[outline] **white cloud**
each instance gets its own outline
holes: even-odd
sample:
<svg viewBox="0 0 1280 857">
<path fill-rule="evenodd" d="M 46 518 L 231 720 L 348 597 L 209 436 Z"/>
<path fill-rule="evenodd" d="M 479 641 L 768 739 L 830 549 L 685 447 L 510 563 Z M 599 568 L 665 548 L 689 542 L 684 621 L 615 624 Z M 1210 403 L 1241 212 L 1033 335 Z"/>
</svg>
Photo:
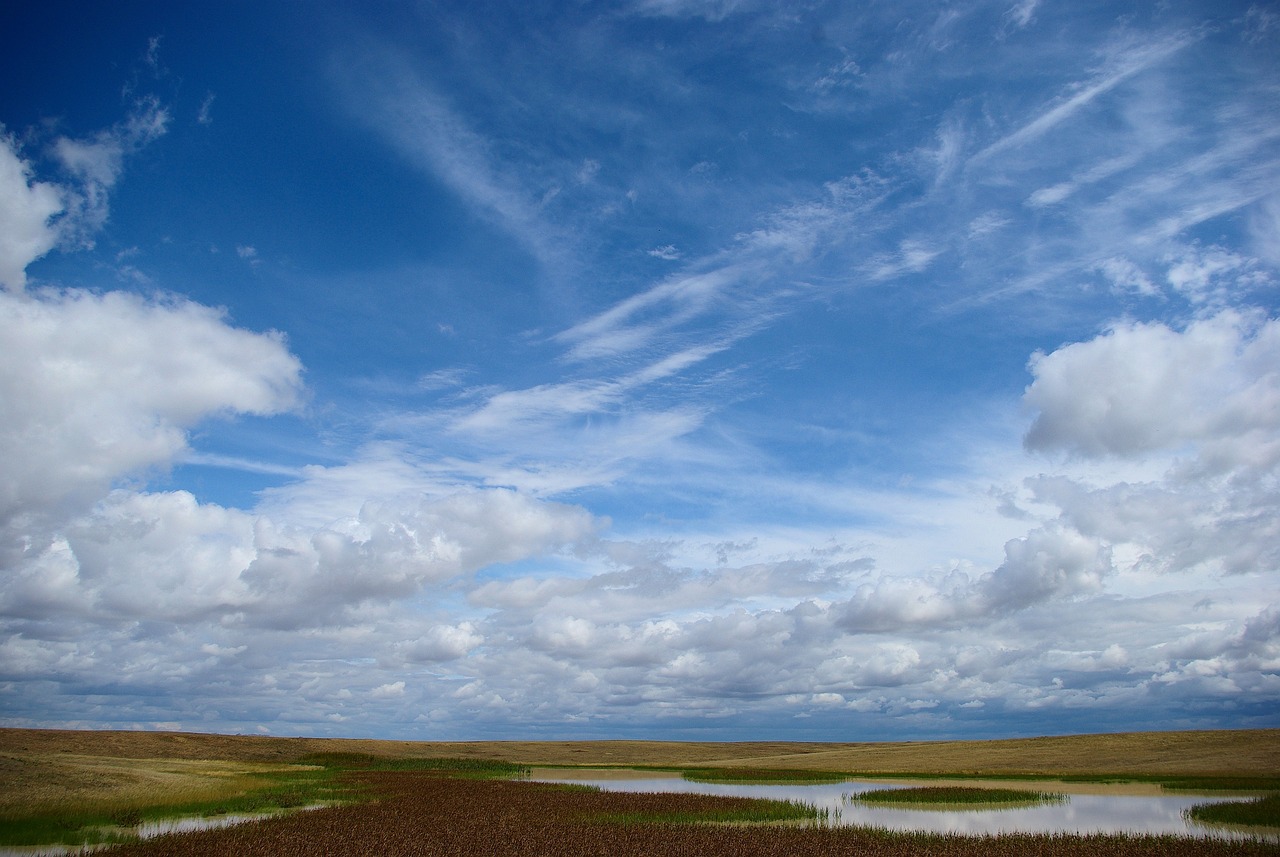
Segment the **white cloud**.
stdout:
<svg viewBox="0 0 1280 857">
<path fill-rule="evenodd" d="M 1035 10 L 1039 4 L 1039 0 L 1020 0 L 1006 12 L 1006 18 L 1012 23 L 1015 28 L 1021 29 L 1026 27 L 1033 22 Z"/>
<path fill-rule="evenodd" d="M 536 200 L 545 194 L 527 185 L 495 156 L 493 143 L 471 127 L 465 116 L 458 112 L 431 84 L 412 71 L 406 61 L 384 45 L 349 60 L 340 75 L 340 85 L 347 90 L 353 114 L 376 129 L 412 163 L 445 184 L 480 215 L 490 219 L 522 243 L 534 257 L 547 262 L 558 257 L 552 228 L 542 220 Z"/>
<path fill-rule="evenodd" d="M 54 185 L 33 180 L 30 166 L 19 157 L 13 137 L 0 134 L 0 287 L 21 290 L 26 282 L 25 268 L 32 262 L 46 254 L 57 244 L 58 230 L 51 220 L 65 209 L 61 191 Z"/>
<path fill-rule="evenodd" d="M 1115 158 L 1108 159 L 1090 166 L 1069 180 L 1036 190 L 1028 197 L 1027 204 L 1037 208 L 1055 205 L 1063 202 L 1083 188 L 1103 181 L 1127 170 L 1141 163 L 1145 151 L 1141 148 Z"/>
<path fill-rule="evenodd" d="M 1140 267 L 1129 260 L 1119 257 L 1113 257 L 1099 262 L 1096 268 L 1111 281 L 1114 289 L 1119 292 L 1131 292 L 1141 295 L 1150 296 L 1159 295 L 1161 291 Z"/>
<path fill-rule="evenodd" d="M 1168 268 L 1166 279 L 1173 289 L 1187 298 L 1192 304 L 1213 307 L 1229 306 L 1235 303 L 1239 294 L 1251 286 L 1261 285 L 1270 281 L 1269 276 L 1260 270 L 1256 261 L 1216 246 L 1204 248 L 1193 246 L 1167 258 Z"/>
<path fill-rule="evenodd" d="M 156 621 L 283 629 L 320 627 L 354 622 L 364 605 L 385 605 L 414 596 L 421 588 L 466 577 L 480 569 L 554 552 L 592 536 L 597 523 L 581 509 L 531 500 L 509 491 L 472 492 L 394 509 L 368 505 L 358 518 L 309 532 L 251 513 L 198 502 L 187 492 L 151 493 L 117 490 L 87 513 L 66 521 L 45 545 L 31 544 L 9 554 L 10 575 L 0 584 L 0 614 L 35 617 L 50 612 L 110 626 L 117 622 Z M 434 627 L 418 639 L 399 645 L 409 661 L 439 661 L 463 656 L 483 640 L 471 623 Z"/>
<path fill-rule="evenodd" d="M 424 635 L 415 639 L 396 643 L 395 649 L 408 663 L 433 663 L 455 660 L 466 655 L 484 642 L 484 638 L 470 621 L 451 625 L 439 625 L 431 627 Z"/>
<path fill-rule="evenodd" d="M 94 234 L 106 223 L 109 211 L 108 198 L 123 169 L 125 157 L 165 134 L 169 113 L 153 98 L 138 101 L 132 113 L 122 122 L 83 141 L 60 136 L 51 146 L 52 154 L 72 180 L 62 186 L 35 180 L 31 166 L 20 155 L 13 137 L 0 134 L 0 287 L 18 291 L 26 285 L 26 267 L 60 244 L 71 248 L 92 247 Z"/>
<path fill-rule="evenodd" d="M 1260 200 L 1251 212 L 1248 223 L 1251 242 L 1254 252 L 1273 266 L 1280 266 L 1280 195 L 1271 195 Z"/>
<path fill-rule="evenodd" d="M 1141 44 L 1122 43 L 1115 47 L 1108 58 L 1109 66 L 1091 80 L 1075 87 L 1076 91 L 1016 130 L 988 146 L 973 157 L 972 162 L 977 162 L 1025 145 L 1072 118 L 1096 99 L 1115 88 L 1130 78 L 1156 65 L 1195 42 L 1200 36 L 1192 33 L 1183 33 Z"/>
<path fill-rule="evenodd" d="M 846 56 L 838 63 L 832 66 L 820 77 L 811 84 L 811 88 L 821 93 L 828 93 L 833 90 L 852 85 L 862 76 L 862 70 L 856 61 L 851 57 Z"/>
<path fill-rule="evenodd" d="M 675 275 L 648 289 L 630 297 L 559 334 L 557 340 L 571 345 L 570 359 L 587 360 L 636 350 L 646 345 L 656 336 L 710 310 L 720 294 L 740 279 L 745 273 L 740 265 L 728 265 L 710 271 Z"/>
<path fill-rule="evenodd" d="M 1039 412 L 1027 436 L 1027 446 L 1036 450 L 1062 450 L 1087 456 L 1130 456 L 1177 448 L 1188 442 L 1277 445 L 1280 415 L 1280 321 L 1225 311 L 1177 331 L 1158 323 L 1125 323 L 1090 341 L 1068 345 L 1050 354 L 1037 353 L 1028 365 L 1035 379 L 1025 394 L 1026 403 Z"/>
<path fill-rule="evenodd" d="M 69 290 L 28 295 L 0 293 L 0 359 L 0 468 L 7 474 L 0 495 L 0 520 L 54 509 L 65 500 L 80 504 L 100 497 L 115 479 L 172 461 L 186 446 L 186 430 L 209 417 L 232 413 L 275 414 L 298 406 L 301 389 L 301 367 L 277 333 L 260 334 L 230 326 L 219 311 L 178 299 L 149 300 L 117 291 L 100 294 Z"/>
<path fill-rule="evenodd" d="M 241 575 L 258 599 L 262 621 L 304 626 L 315 620 L 331 621 L 348 608 L 370 600 L 386 602 L 413 596 L 422 586 L 465 577 L 483 568 L 551 553 L 591 536 L 598 524 L 581 508 L 533 500 L 512 490 L 459 493 L 436 499 L 424 498 L 413 504 L 366 503 L 357 518 L 336 521 L 330 526 L 311 532 L 277 526 L 265 519 L 259 519 L 255 536 L 256 555 Z"/>
<path fill-rule="evenodd" d="M 1125 565 L 1138 574 L 1196 571 L 1217 574 L 1259 574 L 1280 567 L 1280 499 L 1273 482 L 1280 467 L 1280 321 L 1224 310 L 1177 331 L 1156 323 L 1122 325 L 1090 341 L 1067 346 L 1031 362 L 1036 379 L 1026 393 L 1027 402 L 1040 411 L 1026 439 L 1031 449 L 1061 450 L 1087 458 L 1148 460 L 1162 464 L 1162 472 L 1145 479 L 1098 485 L 1096 477 L 1042 476 L 1028 483 L 1038 501 L 1061 509 L 1061 520 L 1084 535 L 1124 549 Z"/>
<path fill-rule="evenodd" d="M 981 580 L 978 588 L 985 600 L 999 609 L 1022 608 L 1048 598 L 1078 595 L 1100 591 L 1105 577 L 1113 571 L 1109 549 L 1101 541 L 1061 527 L 1051 526 L 1033 531 L 1024 538 L 1011 541 L 1005 546 L 1006 560 L 999 568 Z"/>
<path fill-rule="evenodd" d="M 633 8 L 638 14 L 668 17 L 700 17 L 713 22 L 722 20 L 732 14 L 744 4 L 744 0 L 634 0 Z"/>
<path fill-rule="evenodd" d="M 400 698 L 405 696 L 406 683 L 402 680 L 384 684 L 374 688 L 369 693 L 370 697 L 377 700 L 393 699 Z"/>
<path fill-rule="evenodd" d="M 866 268 L 868 275 L 874 280 L 886 280 L 910 273 L 919 273 L 927 269 L 941 251 L 933 248 L 918 240 L 907 239 L 900 242 L 897 253 L 878 256 L 870 261 Z"/>
<path fill-rule="evenodd" d="M 213 103 L 216 97 L 212 92 L 206 94 L 199 109 L 196 120 L 199 125 L 211 125 L 213 120 L 211 111 Z"/>
<path fill-rule="evenodd" d="M 66 213 L 59 221 L 59 241 L 73 247 L 93 247 L 95 233 L 105 225 L 109 212 L 108 197 L 123 169 L 125 156 L 135 152 L 164 134 L 169 122 L 169 114 L 155 98 L 148 98 L 138 102 L 126 120 L 87 139 L 79 140 L 61 137 L 54 141 L 53 154 L 76 183 L 64 189 Z"/>
</svg>

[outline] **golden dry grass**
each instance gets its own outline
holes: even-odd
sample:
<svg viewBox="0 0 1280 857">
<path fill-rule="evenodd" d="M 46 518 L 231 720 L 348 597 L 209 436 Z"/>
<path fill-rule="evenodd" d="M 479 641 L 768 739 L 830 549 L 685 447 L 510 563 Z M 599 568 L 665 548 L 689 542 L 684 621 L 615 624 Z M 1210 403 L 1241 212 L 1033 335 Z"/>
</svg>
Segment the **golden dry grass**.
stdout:
<svg viewBox="0 0 1280 857">
<path fill-rule="evenodd" d="M 70 805 L 83 809 L 115 810 L 224 799 L 265 785 L 264 775 L 300 767 L 292 765 L 221 760 L 141 759 L 68 753 L 0 755 L 0 817 L 13 813 L 53 812 Z"/>
</svg>

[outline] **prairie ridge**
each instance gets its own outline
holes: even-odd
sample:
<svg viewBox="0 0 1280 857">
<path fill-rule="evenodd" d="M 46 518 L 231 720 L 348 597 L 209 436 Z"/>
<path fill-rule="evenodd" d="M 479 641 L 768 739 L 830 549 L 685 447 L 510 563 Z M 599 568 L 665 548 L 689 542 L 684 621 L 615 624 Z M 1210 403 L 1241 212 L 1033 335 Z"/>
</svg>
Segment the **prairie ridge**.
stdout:
<svg viewBox="0 0 1280 857">
<path fill-rule="evenodd" d="M 165 759 L 290 764 L 311 753 L 352 752 L 392 758 L 443 757 L 498 759 L 533 765 L 754 767 L 855 772 L 1081 776 L 1102 775 L 1273 776 L 1280 772 L 1280 729 L 1112 733 L 1012 739 L 881 742 L 694 742 L 622 740 L 569 741 L 476 741 L 446 742 L 224 735 L 202 733 L 0 729 L 0 788 L 22 761 L 73 756 L 126 759 Z"/>
</svg>

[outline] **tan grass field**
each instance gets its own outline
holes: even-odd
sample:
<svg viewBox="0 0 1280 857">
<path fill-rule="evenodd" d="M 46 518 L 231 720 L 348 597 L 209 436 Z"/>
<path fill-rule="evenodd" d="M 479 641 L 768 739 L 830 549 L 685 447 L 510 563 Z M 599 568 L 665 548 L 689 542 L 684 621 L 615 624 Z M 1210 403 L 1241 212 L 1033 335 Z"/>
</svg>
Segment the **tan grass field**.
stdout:
<svg viewBox="0 0 1280 857">
<path fill-rule="evenodd" d="M 410 742 L 351 739 L 288 738 L 157 732 L 119 732 L 0 729 L 0 812 L 70 803 L 144 804 L 213 797 L 239 792 L 259 781 L 256 776 L 299 763 L 308 753 L 348 752 L 390 757 L 456 757 L 501 759 L 538 766 L 628 766 L 788 768 L 856 773 L 1081 776 L 1280 776 L 1280 729 L 1224 731 L 1144 732 L 1001 740 L 872 743 L 587 741 L 579 742 Z"/>
</svg>

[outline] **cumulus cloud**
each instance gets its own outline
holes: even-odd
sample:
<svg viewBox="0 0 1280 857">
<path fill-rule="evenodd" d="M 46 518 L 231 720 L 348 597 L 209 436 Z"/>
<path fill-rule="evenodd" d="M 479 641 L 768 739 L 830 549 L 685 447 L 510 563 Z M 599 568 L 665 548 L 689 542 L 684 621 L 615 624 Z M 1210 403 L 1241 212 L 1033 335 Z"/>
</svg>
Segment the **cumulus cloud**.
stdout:
<svg viewBox="0 0 1280 857">
<path fill-rule="evenodd" d="M 27 294 L 0 293 L 0 463 L 6 477 L 0 489 L 0 523 L 19 515 L 53 511 L 66 501 L 78 506 L 102 496 L 115 479 L 170 462 L 186 447 L 187 430 L 208 417 L 232 413 L 276 414 L 299 405 L 302 368 L 279 334 L 252 332 L 229 325 L 221 311 L 176 298 L 147 299 L 129 293 L 68 290 Z"/>
<path fill-rule="evenodd" d="M 450 661 L 462 657 L 484 642 L 484 637 L 478 633 L 475 625 L 471 622 L 463 622 L 453 625 L 439 625 L 431 627 L 425 634 L 418 638 L 397 643 L 394 649 L 408 662 L 439 662 Z"/>
<path fill-rule="evenodd" d="M 1161 461 L 1161 468 L 1145 479 L 1098 484 L 1093 479 L 1063 475 L 1038 477 L 1027 483 L 1037 500 L 1060 509 L 1062 521 L 1081 533 L 1113 545 L 1126 545 L 1134 569 L 1163 573 L 1193 570 L 1239 574 L 1270 571 L 1280 566 L 1280 498 L 1273 485 L 1280 462 L 1280 322 L 1254 314 L 1226 310 L 1177 330 L 1157 323 L 1119 325 L 1090 341 L 1071 345 L 1032 359 L 1033 381 L 1025 400 L 1040 411 L 1025 441 L 1032 450 L 1062 450 L 1084 459 Z"/>
<path fill-rule="evenodd" d="M 58 232 L 51 220 L 65 209 L 62 194 L 55 185 L 34 180 L 30 167 L 17 153 L 15 140 L 10 136 L 0 134 L 0 286 L 10 289 L 22 289 L 26 282 L 25 268 L 32 262 L 48 253 L 57 244 Z"/>
<path fill-rule="evenodd" d="M 1229 310 L 1189 324 L 1181 332 L 1158 322 L 1118 324 L 1094 340 L 1066 346 L 1050 354 L 1036 353 L 1028 366 L 1035 379 L 1026 392 L 1024 401 L 1038 412 L 1025 441 L 1029 449 L 1041 451 L 1059 450 L 1087 457 L 1108 456 L 1123 457 L 1179 448 L 1190 442 L 1209 444 L 1238 459 L 1254 454 L 1258 444 L 1275 449 L 1280 418 L 1280 322 Z"/>
<path fill-rule="evenodd" d="M 413 595 L 426 585 L 444 583 L 493 565 L 545 554 L 587 537 L 596 524 L 581 508 L 538 502 L 505 490 L 459 494 L 406 509 L 367 507 L 358 519 L 308 533 L 247 512 L 199 502 L 188 492 L 144 493 L 118 489 L 88 513 L 67 522 L 42 550 L 29 545 L 10 566 L 11 574 L 0 586 L 0 611 L 11 617 L 35 617 L 51 609 L 97 622 L 140 621 L 192 622 L 210 621 L 279 629 L 333 625 L 367 602 L 387 604 Z M 432 627 L 422 637 L 401 645 L 408 660 L 445 660 L 465 654 L 481 640 L 473 624 Z"/>
</svg>

